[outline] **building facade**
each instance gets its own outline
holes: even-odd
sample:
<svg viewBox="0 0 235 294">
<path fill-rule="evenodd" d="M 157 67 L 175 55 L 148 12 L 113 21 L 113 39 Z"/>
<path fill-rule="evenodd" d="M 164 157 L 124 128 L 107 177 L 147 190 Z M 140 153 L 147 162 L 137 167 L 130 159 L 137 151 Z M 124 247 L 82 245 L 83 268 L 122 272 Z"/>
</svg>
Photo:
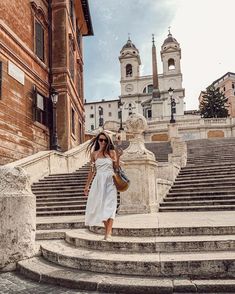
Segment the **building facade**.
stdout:
<svg viewBox="0 0 235 294">
<path fill-rule="evenodd" d="M 86 131 L 92 131 L 102 126 L 104 126 L 105 122 L 111 121 L 116 122 L 120 120 L 120 113 L 118 109 L 118 105 L 119 99 L 111 100 L 106 100 L 104 99 L 100 101 L 88 102 L 85 103 L 85 127 Z"/>
<path fill-rule="evenodd" d="M 152 75 L 140 76 L 140 70 L 141 60 L 139 51 L 129 38 L 127 42 L 122 48 L 119 55 L 121 77 L 120 82 L 120 88 L 119 105 L 117 100 L 113 106 L 112 121 L 114 117 L 121 119 L 119 114 L 119 118 L 117 113 L 120 113 L 120 104 L 121 102 L 122 118 L 124 124 L 130 114 L 135 113 L 139 113 L 145 116 L 148 120 L 155 119 L 170 119 L 171 113 L 171 100 L 168 92 L 169 88 L 174 89 L 173 96 L 176 105 L 174 114 L 176 117 L 184 115 L 185 105 L 184 101 L 185 91 L 182 85 L 182 76 L 180 60 L 181 60 L 181 50 L 180 45 L 172 35 L 170 32 L 161 47 L 161 60 L 163 67 L 163 73 L 159 75 L 157 70 L 156 49 L 155 44 L 153 39 L 152 53 L 153 73 Z M 91 113 L 91 107 L 95 108 L 95 104 L 101 106 L 106 105 L 106 101 L 102 101 L 95 102 L 90 102 L 85 104 L 86 120 L 86 131 L 90 131 L 92 124 L 96 129 L 97 123 L 95 124 L 90 121 L 90 115 L 96 115 L 97 117 L 92 119 L 97 122 L 99 119 L 99 113 L 95 112 Z M 104 107 L 104 118 L 105 122 L 110 119 L 106 112 L 106 107 Z M 157 97 L 153 97 L 156 92 L 158 93 Z"/>
<path fill-rule="evenodd" d="M 228 97 L 228 112 L 230 117 L 235 117 L 235 73 L 231 72 L 228 72 L 224 74 L 224 75 L 213 82 L 212 83 L 213 86 L 215 86 L 215 88 L 220 88 L 220 91 L 224 94 L 227 99 Z M 199 105 L 203 98 L 203 93 L 200 93 L 199 100 Z"/>
<path fill-rule="evenodd" d="M 0 165 L 22 158 L 40 151 L 50 149 L 53 144 L 52 140 L 54 133 L 53 122 L 53 108 L 51 98 L 53 92 L 58 92 L 58 101 L 56 105 L 57 113 L 54 119 L 57 123 L 58 144 L 63 152 L 84 142 L 84 128 L 85 124 L 83 86 L 83 67 L 82 40 L 84 36 L 93 35 L 93 30 L 89 10 L 88 1 L 74 0 L 37 0 L 33 1 L 21 0 L 2 0 L 1 5 L 0 38 Z"/>
</svg>

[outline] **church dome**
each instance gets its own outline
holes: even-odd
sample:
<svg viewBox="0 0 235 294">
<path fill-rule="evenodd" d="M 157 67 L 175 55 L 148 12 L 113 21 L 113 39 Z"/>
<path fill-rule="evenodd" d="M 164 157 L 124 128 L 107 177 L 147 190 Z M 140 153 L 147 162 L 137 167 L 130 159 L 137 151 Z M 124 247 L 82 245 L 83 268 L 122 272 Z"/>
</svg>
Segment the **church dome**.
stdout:
<svg viewBox="0 0 235 294">
<path fill-rule="evenodd" d="M 138 50 L 135 45 L 134 45 L 130 39 L 130 37 L 127 42 L 122 48 L 122 50 L 127 49 L 132 49 L 130 48 L 137 50 L 138 52 Z"/>
<path fill-rule="evenodd" d="M 177 40 L 174 38 L 173 37 L 171 33 L 169 31 L 168 36 L 164 41 L 163 45 L 165 45 L 169 43 L 173 43 L 171 42 L 176 43 L 178 44 Z"/>
</svg>

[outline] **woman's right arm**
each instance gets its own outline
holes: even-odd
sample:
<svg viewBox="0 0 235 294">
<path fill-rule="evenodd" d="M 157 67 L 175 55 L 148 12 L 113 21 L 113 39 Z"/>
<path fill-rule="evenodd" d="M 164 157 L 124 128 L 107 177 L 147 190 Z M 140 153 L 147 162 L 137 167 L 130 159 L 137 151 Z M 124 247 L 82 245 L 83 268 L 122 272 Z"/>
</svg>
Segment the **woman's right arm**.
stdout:
<svg viewBox="0 0 235 294">
<path fill-rule="evenodd" d="M 95 163 L 94 152 L 91 153 L 90 164 L 90 172 L 89 170 L 87 181 L 85 186 L 84 191 L 85 196 L 88 196 L 89 189 L 90 185 L 95 173 Z"/>
</svg>

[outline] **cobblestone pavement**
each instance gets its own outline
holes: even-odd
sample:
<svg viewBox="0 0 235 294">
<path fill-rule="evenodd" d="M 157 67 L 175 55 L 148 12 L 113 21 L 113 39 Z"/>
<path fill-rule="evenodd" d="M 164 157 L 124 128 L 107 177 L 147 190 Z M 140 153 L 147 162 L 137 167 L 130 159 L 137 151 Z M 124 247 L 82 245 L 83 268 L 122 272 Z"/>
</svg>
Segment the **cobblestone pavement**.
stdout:
<svg viewBox="0 0 235 294">
<path fill-rule="evenodd" d="M 47 293 L 54 294 L 95 294 L 99 292 L 87 292 L 75 290 L 71 290 L 63 287 L 40 283 L 35 282 L 29 279 L 26 279 L 22 276 L 17 273 L 13 272 L 7 272 L 9 273 L 4 273 L 0 274 L 0 294 L 18 294 L 16 293 L 23 294 L 43 294 Z"/>
</svg>

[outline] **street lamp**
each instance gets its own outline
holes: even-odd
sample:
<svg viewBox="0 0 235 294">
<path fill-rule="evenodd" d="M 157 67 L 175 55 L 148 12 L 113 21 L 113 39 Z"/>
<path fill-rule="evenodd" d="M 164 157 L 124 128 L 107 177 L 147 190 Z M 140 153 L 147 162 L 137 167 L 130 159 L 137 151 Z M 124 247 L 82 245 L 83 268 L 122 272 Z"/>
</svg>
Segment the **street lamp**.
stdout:
<svg viewBox="0 0 235 294">
<path fill-rule="evenodd" d="M 118 102 L 118 111 L 120 120 L 120 124 L 119 131 L 124 130 L 122 123 L 122 107 L 124 103 L 120 102 L 122 101 L 120 99 Z"/>
<path fill-rule="evenodd" d="M 99 110 L 99 127 L 103 127 L 103 107 L 99 106 L 98 108 Z"/>
<path fill-rule="evenodd" d="M 53 108 L 53 114 L 52 112 L 53 117 L 53 121 L 52 136 L 52 142 L 51 149 L 59 151 L 61 151 L 61 149 L 58 143 L 57 130 L 57 108 L 58 96 L 58 92 L 54 89 L 52 89 L 50 94 L 52 102 Z"/>
<path fill-rule="evenodd" d="M 168 91 L 170 97 L 171 109 L 171 116 L 170 123 L 174 123 L 176 122 L 174 116 L 176 104 L 174 97 L 173 99 L 173 94 L 174 90 L 170 87 Z"/>
</svg>

